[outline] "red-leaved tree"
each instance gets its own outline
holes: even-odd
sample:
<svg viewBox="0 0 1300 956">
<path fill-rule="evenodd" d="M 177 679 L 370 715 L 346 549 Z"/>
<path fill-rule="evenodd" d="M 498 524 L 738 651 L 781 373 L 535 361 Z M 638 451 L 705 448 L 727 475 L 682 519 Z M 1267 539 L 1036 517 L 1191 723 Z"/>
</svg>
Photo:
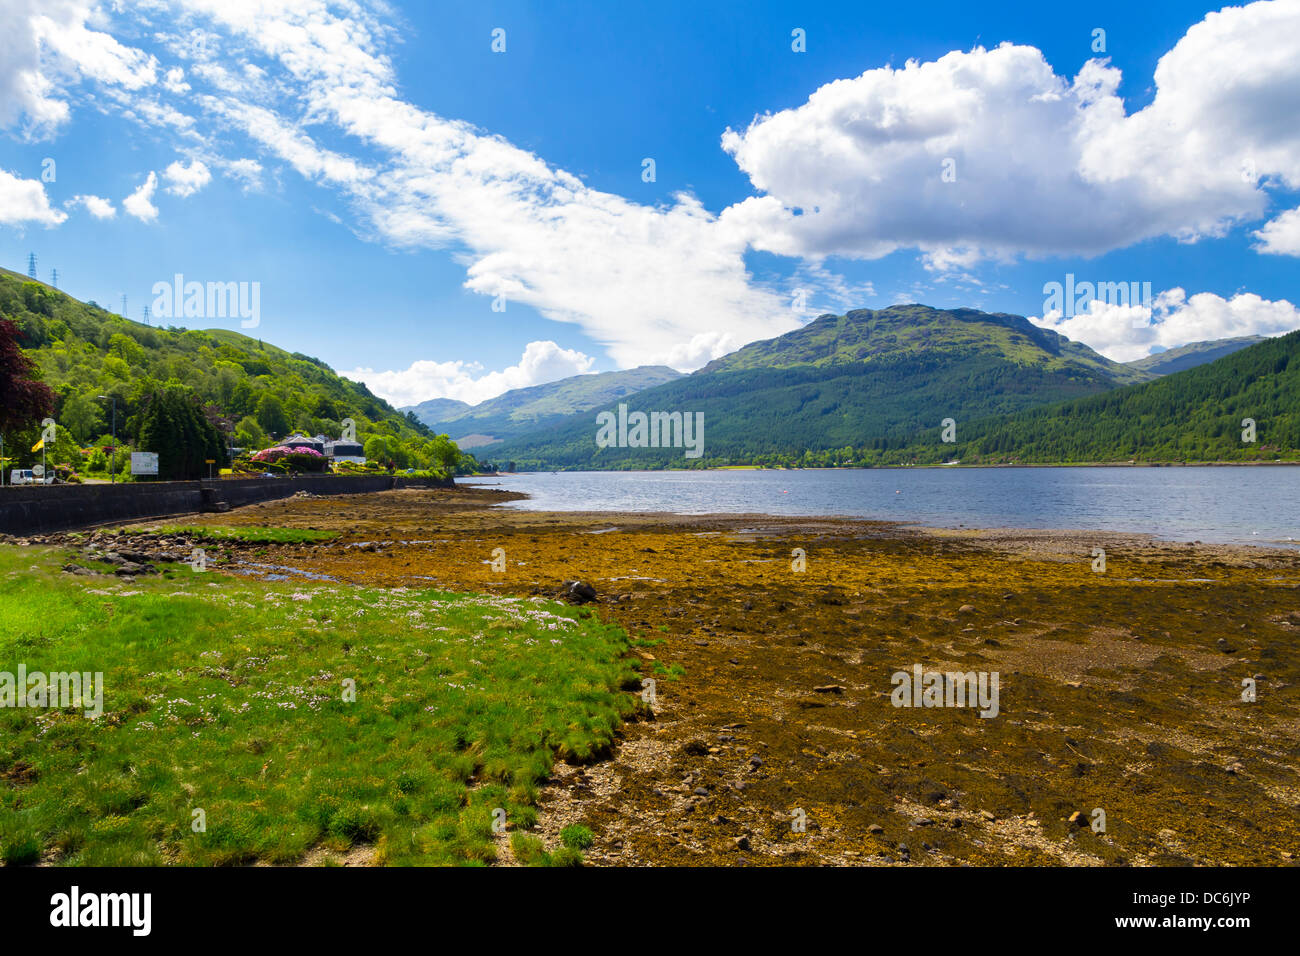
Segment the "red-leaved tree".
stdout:
<svg viewBox="0 0 1300 956">
<path fill-rule="evenodd" d="M 36 366 L 18 346 L 20 331 L 16 324 L 6 319 L 0 319 L 0 433 L 12 433 L 33 425 L 52 414 L 55 404 L 55 394 L 49 386 L 38 380 Z"/>
</svg>

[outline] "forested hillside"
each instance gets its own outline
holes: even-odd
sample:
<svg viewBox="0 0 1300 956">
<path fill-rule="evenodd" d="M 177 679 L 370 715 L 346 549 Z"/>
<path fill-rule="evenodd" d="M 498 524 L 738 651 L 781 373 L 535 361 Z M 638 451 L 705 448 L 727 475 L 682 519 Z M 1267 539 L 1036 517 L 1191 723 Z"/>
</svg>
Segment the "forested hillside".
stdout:
<svg viewBox="0 0 1300 956">
<path fill-rule="evenodd" d="M 317 358 L 289 352 L 234 331 L 152 327 L 126 319 L 8 270 L 0 270 L 0 317 L 12 320 L 21 332 L 19 342 L 57 398 L 53 416 L 74 444 L 108 445 L 115 397 L 118 435 L 134 443 L 140 436 L 147 399 L 165 388 L 188 390 L 223 440 L 245 448 L 261 448 L 295 430 L 339 438 L 343 419 L 351 418 L 370 458 L 394 461 L 399 467 L 431 468 L 448 461 L 448 444 L 412 416 L 404 416 L 361 384 L 340 377 Z M 6 436 L 6 449 L 25 463 L 34 457 L 29 449 L 37 436 L 34 423 L 21 434 Z"/>
<path fill-rule="evenodd" d="M 1146 383 L 1058 405 L 959 426 L 956 444 L 942 444 L 937 431 L 884 450 L 877 460 L 883 463 L 943 461 L 958 458 L 964 463 L 1045 463 L 1139 461 L 1264 461 L 1300 459 L 1300 335 L 1298 331 L 1244 348 L 1216 361 Z"/>
<path fill-rule="evenodd" d="M 964 422 L 1106 391 L 1121 383 L 1150 378 L 1017 316 L 911 305 L 822 317 L 794 332 L 745 347 L 684 378 L 636 393 L 625 401 L 630 410 L 703 413 L 705 425 L 704 456 L 690 461 L 677 449 L 597 448 L 595 411 L 573 416 L 551 429 L 540 429 L 487 451 L 498 466 L 513 461 L 517 468 L 594 468 L 698 467 L 710 464 L 745 463 L 828 465 L 870 460 L 915 440 L 924 429 L 938 429 L 945 418 Z"/>
</svg>

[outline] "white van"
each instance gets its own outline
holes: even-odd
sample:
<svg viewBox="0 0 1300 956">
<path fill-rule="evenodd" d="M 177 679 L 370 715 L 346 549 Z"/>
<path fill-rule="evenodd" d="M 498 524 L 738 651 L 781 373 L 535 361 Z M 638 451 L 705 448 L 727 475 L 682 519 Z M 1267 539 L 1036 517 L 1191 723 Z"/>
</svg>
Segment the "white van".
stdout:
<svg viewBox="0 0 1300 956">
<path fill-rule="evenodd" d="M 12 469 L 10 475 L 10 485 L 37 484 L 51 484 L 55 481 L 53 473 L 48 474 L 38 478 L 32 469 Z"/>
</svg>

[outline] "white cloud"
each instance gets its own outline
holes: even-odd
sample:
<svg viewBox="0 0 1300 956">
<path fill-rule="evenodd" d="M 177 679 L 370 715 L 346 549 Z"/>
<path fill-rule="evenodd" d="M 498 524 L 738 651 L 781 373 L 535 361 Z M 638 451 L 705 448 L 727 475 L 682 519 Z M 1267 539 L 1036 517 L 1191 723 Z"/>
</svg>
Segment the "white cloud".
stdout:
<svg viewBox="0 0 1300 956">
<path fill-rule="evenodd" d="M 1103 60 L 1090 60 L 1072 81 L 1057 75 L 1037 48 L 1009 45 L 947 54 L 936 61 L 881 68 L 822 86 L 801 106 L 756 118 L 745 132 L 726 131 L 721 142 L 762 194 L 725 210 L 722 219 L 753 240 L 755 247 L 789 255 L 877 258 L 900 248 L 917 248 L 935 270 L 967 269 L 979 257 L 1060 254 L 1093 254 L 1164 234 L 1186 239 L 1220 234 L 1233 223 L 1258 218 L 1267 206 L 1267 185 L 1300 186 L 1300 125 L 1293 121 L 1300 70 L 1294 42 L 1300 31 L 1300 1 L 1276 0 L 1209 14 L 1160 59 L 1155 74 L 1156 93 L 1150 105 L 1129 116 L 1117 92 L 1121 73 Z"/>
<path fill-rule="evenodd" d="M 1112 305 L 1093 299 L 1089 311 L 1064 318 L 1058 310 L 1031 321 L 1085 344 L 1116 362 L 1129 362 L 1150 354 L 1153 346 L 1172 348 L 1194 342 L 1252 335 L 1275 336 L 1300 328 L 1300 309 L 1287 300 L 1266 300 L 1252 293 L 1236 294 L 1230 300 L 1211 293 L 1200 293 L 1188 297 L 1182 287 L 1161 292 L 1149 305 Z"/>
<path fill-rule="evenodd" d="M 1261 252 L 1273 254 L 1300 256 L 1300 207 L 1285 212 L 1265 224 L 1263 228 L 1252 235 L 1261 241 L 1256 247 Z"/>
<path fill-rule="evenodd" d="M 66 220 L 67 214 L 51 207 L 43 184 L 36 180 L 26 180 L 0 168 L 0 225 L 21 225 L 29 222 L 47 226 L 55 226 Z"/>
<path fill-rule="evenodd" d="M 202 161 L 195 159 L 187 166 L 178 161 L 173 162 L 164 170 L 164 178 L 171 184 L 165 189 L 168 193 L 184 198 L 196 193 L 210 182 L 212 177 L 208 168 Z"/>
<path fill-rule="evenodd" d="M 263 168 L 259 162 L 250 158 L 242 158 L 237 160 L 222 163 L 221 166 L 226 176 L 239 182 L 245 192 L 251 192 L 261 188 Z"/>
<path fill-rule="evenodd" d="M 281 64 L 277 87 L 294 91 L 297 102 L 272 108 L 260 87 L 248 95 L 240 84 L 227 84 L 201 99 L 206 110 L 243 132 L 308 178 L 344 190 L 380 239 L 402 246 L 452 246 L 467 265 L 466 287 L 484 295 L 534 307 L 549 318 L 579 325 L 622 366 L 666 361 L 687 368 L 753 339 L 779 334 L 799 325 L 785 298 L 755 284 L 745 269 L 746 237 L 727 229 L 692 196 L 680 195 L 665 207 L 650 207 L 586 187 L 577 177 L 548 166 L 541 158 L 467 124 L 426 112 L 396 97 L 392 63 L 379 52 L 385 32 L 355 4 L 334 12 L 193 0 L 187 5 L 234 33 L 222 49 L 244 43 Z M 324 148 L 294 117 L 304 115 L 335 126 L 379 157 L 366 163 Z"/>
<path fill-rule="evenodd" d="M 138 90 L 156 81 L 156 62 L 152 56 L 123 45 L 107 33 L 86 26 L 95 12 L 89 0 L 4 0 L 3 28 L 0 32 L 0 128 L 20 124 L 25 135 L 32 139 L 45 138 L 68 119 L 67 87 L 86 79 L 106 88 Z"/>
<path fill-rule="evenodd" d="M 86 194 L 88 195 L 77 195 L 65 203 L 65 208 L 72 209 L 83 205 L 93 217 L 101 220 L 114 218 L 116 214 L 116 209 L 110 200 L 98 196 Z"/>
<path fill-rule="evenodd" d="M 373 392 L 396 406 L 412 405 L 434 398 L 450 398 L 476 404 L 513 389 L 546 383 L 590 371 L 595 360 L 578 351 L 560 348 L 554 341 L 533 341 L 526 346 L 519 363 L 503 370 L 480 374 L 482 365 L 457 360 L 442 362 L 424 360 L 415 362 L 406 370 L 386 371 L 361 368 L 339 373 L 350 379 L 365 383 Z"/>
<path fill-rule="evenodd" d="M 152 199 L 157 187 L 158 180 L 155 172 L 150 171 L 145 181 L 131 194 L 123 202 L 123 208 L 131 215 L 144 222 L 152 222 L 157 218 L 159 210 L 153 203 Z"/>
<path fill-rule="evenodd" d="M 0 37 L 0 127 L 22 120 L 29 134 L 64 122 L 72 83 L 95 83 L 98 103 L 187 140 L 182 152 L 253 190 L 284 164 L 350 201 L 365 237 L 401 246 L 448 248 L 466 267 L 466 288 L 534 308 L 550 319 L 577 324 L 621 366 L 662 362 L 687 370 L 740 345 L 797 328 L 787 281 L 765 283 L 748 273 L 744 258 L 753 248 L 797 257 L 793 284 L 808 289 L 811 307 L 849 308 L 874 291 L 869 283 L 850 284 L 826 267 L 827 256 L 876 258 L 898 249 L 919 249 L 930 272 L 979 285 L 972 272 L 985 258 L 1101 252 L 1164 234 L 1189 240 L 1262 219 L 1280 188 L 1300 188 L 1300 127 L 1291 120 L 1300 67 L 1289 40 L 1300 30 L 1300 0 L 1263 1 L 1205 16 L 1158 62 L 1152 103 L 1130 115 L 1118 93 L 1121 74 L 1105 61 L 1089 61 L 1073 79 L 1058 75 L 1037 48 L 1011 45 L 948 54 L 933 62 L 871 70 L 817 89 L 803 106 L 756 118 L 746 131 L 727 131 L 722 140 L 758 193 L 716 214 L 688 194 L 652 207 L 587 187 L 579 178 L 488 132 L 404 102 L 388 48 L 397 36 L 386 4 L 366 0 L 285 4 L 260 0 L 152 0 L 138 5 L 140 33 L 154 38 L 184 69 L 119 43 L 101 28 L 109 14 L 86 0 L 4 0 L 16 27 Z M 1294 254 L 1298 217 L 1286 212 L 1255 232 L 1260 252 Z M 152 222 L 157 176 L 123 203 L 127 213 Z M 225 159 L 223 145 L 241 134 L 253 142 L 258 159 Z M 168 192 L 193 190 L 169 173 Z M 943 181 L 948 158 L 956 179 Z"/>
<path fill-rule="evenodd" d="M 164 86 L 169 92 L 177 94 L 189 92 L 191 86 L 184 79 L 184 70 L 180 67 L 175 67 L 167 70 L 162 81 Z"/>
</svg>

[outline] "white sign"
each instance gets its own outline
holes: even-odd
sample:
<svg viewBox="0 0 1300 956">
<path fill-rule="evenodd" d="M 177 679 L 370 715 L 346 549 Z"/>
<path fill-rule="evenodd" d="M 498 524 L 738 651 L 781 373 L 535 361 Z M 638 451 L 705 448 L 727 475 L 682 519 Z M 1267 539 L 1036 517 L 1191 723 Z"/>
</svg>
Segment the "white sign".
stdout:
<svg viewBox="0 0 1300 956">
<path fill-rule="evenodd" d="M 158 475 L 158 454 L 149 452 L 131 452 L 130 470 L 132 475 Z"/>
</svg>

